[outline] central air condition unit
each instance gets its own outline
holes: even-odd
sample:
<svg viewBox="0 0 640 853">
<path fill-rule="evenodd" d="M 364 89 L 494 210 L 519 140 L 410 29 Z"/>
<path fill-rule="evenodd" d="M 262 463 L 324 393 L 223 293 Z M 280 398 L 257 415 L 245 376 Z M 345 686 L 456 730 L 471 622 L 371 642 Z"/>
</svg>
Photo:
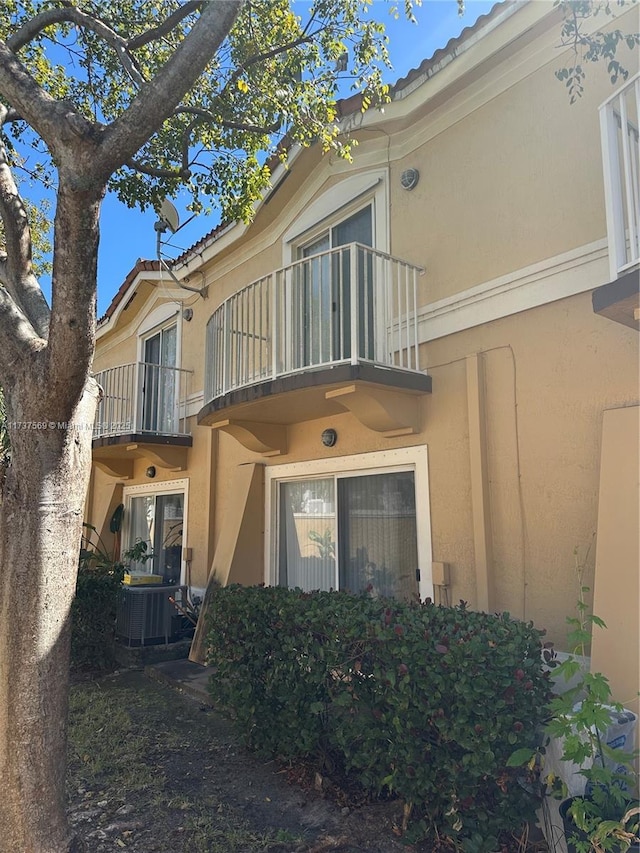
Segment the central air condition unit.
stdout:
<svg viewBox="0 0 640 853">
<path fill-rule="evenodd" d="M 169 601 L 170 597 L 175 599 L 182 587 L 173 585 L 146 587 L 123 587 L 120 591 L 116 620 L 116 636 L 129 646 L 140 646 L 167 643 L 172 639 L 174 622 L 173 618 L 177 612 L 174 604 Z"/>
</svg>

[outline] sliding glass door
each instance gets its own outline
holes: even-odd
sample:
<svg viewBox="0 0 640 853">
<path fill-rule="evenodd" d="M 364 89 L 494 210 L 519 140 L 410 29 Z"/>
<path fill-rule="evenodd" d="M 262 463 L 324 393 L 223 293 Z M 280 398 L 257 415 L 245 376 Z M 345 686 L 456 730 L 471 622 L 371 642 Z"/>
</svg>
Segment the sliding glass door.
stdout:
<svg viewBox="0 0 640 853">
<path fill-rule="evenodd" d="M 365 358 L 374 358 L 374 297 L 372 256 L 363 249 L 357 249 L 357 258 L 351 258 L 352 249 L 346 248 L 340 252 L 331 251 L 355 242 L 369 247 L 373 245 L 372 209 L 369 205 L 299 248 L 300 259 L 306 261 L 297 267 L 297 279 L 295 283 L 295 306 L 297 335 L 297 366 L 302 367 L 347 360 L 352 356 L 352 334 L 351 311 L 358 311 L 358 356 Z M 352 268 L 356 269 L 356 281 L 351 282 Z"/>
<path fill-rule="evenodd" d="M 163 329 L 144 340 L 144 362 L 142 366 L 142 430 L 167 434 L 174 434 L 177 430 L 177 379 L 178 373 L 175 368 L 177 363 L 177 326 L 174 324 Z"/>
<path fill-rule="evenodd" d="M 330 477 L 302 479 L 279 483 L 278 530 L 278 583 L 307 590 L 345 589 L 355 593 L 368 590 L 373 594 L 408 599 L 418 593 L 418 565 L 415 481 L 413 470 L 357 475 L 334 475 Z"/>
<path fill-rule="evenodd" d="M 145 542 L 147 559 L 132 563 L 130 568 L 133 574 L 150 574 L 161 575 L 165 583 L 179 583 L 181 578 L 183 537 L 185 508 L 185 493 L 176 491 L 125 495 L 126 548 L 130 548 L 139 542 Z"/>
</svg>

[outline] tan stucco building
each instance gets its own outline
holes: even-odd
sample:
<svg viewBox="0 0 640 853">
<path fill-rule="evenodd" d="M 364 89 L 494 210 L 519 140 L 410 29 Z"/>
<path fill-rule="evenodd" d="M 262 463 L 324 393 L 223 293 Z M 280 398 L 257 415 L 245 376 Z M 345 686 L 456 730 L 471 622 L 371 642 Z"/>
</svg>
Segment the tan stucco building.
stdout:
<svg viewBox="0 0 640 853">
<path fill-rule="evenodd" d="M 571 60 L 558 49 L 560 14 L 550 3 L 503 4 L 398 83 L 383 113 L 344 110 L 343 124 L 359 141 L 352 164 L 321 153 L 317 147 L 292 152 L 287 170 L 280 166 L 252 224 L 218 227 L 175 262 L 170 273 L 157 262 L 137 262 L 100 323 L 95 368 L 106 395 L 98 416 L 88 517 L 107 538 L 114 508 L 125 504 L 123 542 L 148 539 L 156 557 L 138 570 L 152 570 L 202 596 L 211 577 L 223 583 L 286 583 L 311 589 L 337 586 L 458 602 L 535 621 L 561 649 L 579 591 L 574 562 L 584 563 L 586 583 L 594 590 L 594 608 L 611 626 L 594 640 L 593 659 L 612 679 L 617 699 L 632 703 L 638 690 L 638 290 L 639 226 L 638 75 L 612 86 L 604 62 L 590 67 L 584 94 L 573 106 L 554 72 Z M 606 25 L 634 30 L 633 11 Z M 627 66 L 638 69 L 638 52 L 626 55 Z"/>
</svg>

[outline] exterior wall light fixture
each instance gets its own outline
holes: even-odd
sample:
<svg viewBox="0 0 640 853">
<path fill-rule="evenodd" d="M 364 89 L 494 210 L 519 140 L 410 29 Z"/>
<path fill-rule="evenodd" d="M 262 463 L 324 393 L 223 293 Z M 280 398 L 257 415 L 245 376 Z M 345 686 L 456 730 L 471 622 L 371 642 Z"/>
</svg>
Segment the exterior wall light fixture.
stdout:
<svg viewBox="0 0 640 853">
<path fill-rule="evenodd" d="M 412 168 L 408 168 L 401 173 L 401 184 L 404 189 L 409 191 L 414 189 L 418 184 L 420 175 L 418 169 Z"/>
<path fill-rule="evenodd" d="M 332 447 L 336 444 L 337 440 L 337 434 L 336 430 L 332 429 L 327 429 L 322 432 L 321 440 L 324 446 L 328 447 Z"/>
</svg>

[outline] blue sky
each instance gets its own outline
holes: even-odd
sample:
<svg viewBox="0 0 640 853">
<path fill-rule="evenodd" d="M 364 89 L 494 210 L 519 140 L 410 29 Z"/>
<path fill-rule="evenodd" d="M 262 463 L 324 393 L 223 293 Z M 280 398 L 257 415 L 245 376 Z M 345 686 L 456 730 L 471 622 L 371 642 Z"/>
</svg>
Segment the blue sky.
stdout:
<svg viewBox="0 0 640 853">
<path fill-rule="evenodd" d="M 403 0 L 398 0 L 399 16 L 396 20 L 388 13 L 394 4 L 382 0 L 374 0 L 370 14 L 385 23 L 390 42 L 389 47 L 393 70 L 386 75 L 387 82 L 393 83 L 460 33 L 462 29 L 473 24 L 479 16 L 488 12 L 495 3 L 482 0 L 467 0 L 465 16 L 459 18 L 456 0 L 423 0 L 422 6 L 415 8 L 416 25 L 412 24 L 405 19 L 402 11 L 404 6 Z M 127 274 L 139 258 L 152 259 L 156 257 L 156 236 L 153 226 L 156 216 L 151 210 L 144 214 L 134 209 L 128 209 L 113 196 L 108 196 L 103 204 L 98 269 L 98 316 L 102 315 Z M 172 252 L 174 257 L 217 225 L 216 217 L 200 216 L 174 236 L 173 242 L 177 248 Z M 187 217 L 178 199 L 176 203 L 182 219 Z"/>
</svg>

